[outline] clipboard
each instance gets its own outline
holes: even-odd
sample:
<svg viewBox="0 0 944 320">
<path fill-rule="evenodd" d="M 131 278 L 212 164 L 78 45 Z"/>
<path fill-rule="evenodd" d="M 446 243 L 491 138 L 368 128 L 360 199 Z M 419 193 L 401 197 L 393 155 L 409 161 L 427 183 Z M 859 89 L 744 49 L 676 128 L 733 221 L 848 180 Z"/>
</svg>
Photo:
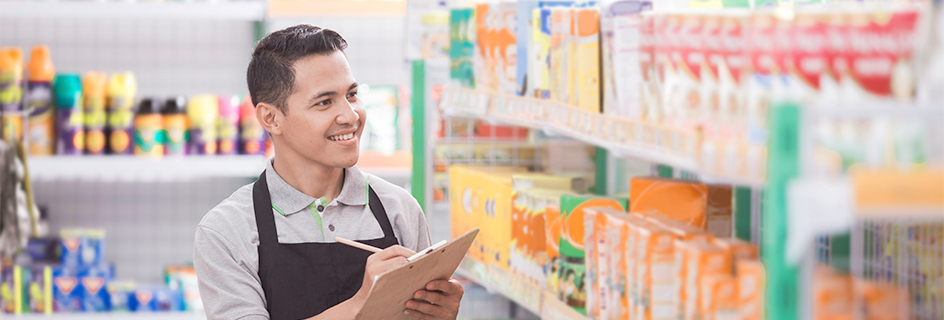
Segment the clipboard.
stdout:
<svg viewBox="0 0 944 320">
<path fill-rule="evenodd" d="M 372 286 L 362 307 L 354 320 L 374 320 L 379 319 L 414 320 L 415 318 L 404 314 L 405 304 L 413 295 L 416 291 L 424 288 L 429 281 L 449 279 L 458 267 L 480 229 L 475 228 L 440 247 L 435 246 L 421 252 L 426 253 L 409 261 L 401 266 L 379 275 Z M 435 251 L 428 251 L 435 247 Z"/>
</svg>

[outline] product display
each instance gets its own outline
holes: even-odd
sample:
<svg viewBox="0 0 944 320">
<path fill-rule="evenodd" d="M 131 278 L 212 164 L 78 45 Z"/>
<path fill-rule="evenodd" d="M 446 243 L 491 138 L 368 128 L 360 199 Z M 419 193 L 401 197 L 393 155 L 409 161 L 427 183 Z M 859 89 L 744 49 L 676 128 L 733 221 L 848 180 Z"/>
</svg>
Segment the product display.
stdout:
<svg viewBox="0 0 944 320">
<path fill-rule="evenodd" d="M 55 74 L 55 70 L 50 56 L 49 47 L 40 45 L 32 48 L 27 71 L 27 87 L 24 97 L 26 108 L 29 112 L 27 123 L 30 155 L 46 156 L 54 153 L 56 144 L 55 127 L 55 107 L 53 98 L 52 83 Z"/>
</svg>

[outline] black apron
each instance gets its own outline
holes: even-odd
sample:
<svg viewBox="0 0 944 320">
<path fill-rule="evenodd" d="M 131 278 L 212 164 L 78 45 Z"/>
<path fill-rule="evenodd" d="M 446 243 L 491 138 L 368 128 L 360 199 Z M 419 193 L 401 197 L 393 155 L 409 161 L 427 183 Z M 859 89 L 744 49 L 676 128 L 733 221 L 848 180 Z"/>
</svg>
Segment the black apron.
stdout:
<svg viewBox="0 0 944 320">
<path fill-rule="evenodd" d="M 352 297 L 361 287 L 365 270 L 366 261 L 371 252 L 338 243 L 308 243 L 280 244 L 278 240 L 269 191 L 264 171 L 253 185 L 253 202 L 259 238 L 259 274 L 266 301 L 266 307 L 271 319 L 302 319 L 314 316 Z M 369 206 L 384 233 L 383 238 L 357 241 L 379 248 L 385 248 L 398 243 L 382 204 L 373 189 L 368 186 L 369 198 Z"/>
</svg>

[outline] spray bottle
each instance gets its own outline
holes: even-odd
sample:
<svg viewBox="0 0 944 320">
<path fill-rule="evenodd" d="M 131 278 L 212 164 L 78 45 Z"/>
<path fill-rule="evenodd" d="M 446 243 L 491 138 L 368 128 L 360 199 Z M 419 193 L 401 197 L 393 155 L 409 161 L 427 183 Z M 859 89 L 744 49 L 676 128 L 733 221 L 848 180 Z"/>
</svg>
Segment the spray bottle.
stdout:
<svg viewBox="0 0 944 320">
<path fill-rule="evenodd" d="M 247 155 L 260 155 L 264 153 L 265 133 L 263 129 L 256 118 L 255 109 L 249 96 L 248 95 L 240 106 L 240 124 L 239 147 L 239 153 Z"/>
<path fill-rule="evenodd" d="M 23 133 L 23 126 L 22 101 L 23 61 L 22 50 L 18 47 L 10 47 L 8 48 L 0 48 L 0 128 L 2 128 L 0 136 L 4 141 L 22 141 Z"/>
<path fill-rule="evenodd" d="M 108 85 L 108 119 L 106 129 L 108 137 L 108 154 L 129 155 L 133 153 L 132 138 L 133 131 L 135 110 L 136 80 L 134 74 L 130 72 L 111 74 Z"/>
<path fill-rule="evenodd" d="M 53 154 L 55 150 L 55 133 L 54 106 L 52 96 L 52 88 L 51 84 L 55 74 L 48 46 L 39 45 L 32 48 L 28 68 L 28 79 L 26 93 L 24 99 L 27 105 L 28 114 L 27 127 L 29 131 L 28 137 L 29 141 L 29 155 L 48 156 Z"/>
<path fill-rule="evenodd" d="M 83 78 L 84 116 L 86 144 L 85 153 L 91 155 L 101 155 L 105 153 L 106 141 L 105 129 L 107 120 L 106 105 L 106 82 L 107 76 L 101 72 L 86 72 Z"/>
<path fill-rule="evenodd" d="M 165 155 L 172 156 L 181 156 L 187 154 L 188 128 L 188 120 L 186 112 L 186 99 L 182 96 L 167 99 L 162 109 L 164 128 L 167 137 L 165 151 Z"/>
<path fill-rule="evenodd" d="M 218 153 L 222 155 L 232 155 L 237 153 L 238 134 L 239 129 L 240 101 L 238 96 L 228 96 L 224 95 L 219 97 L 219 108 L 218 131 L 219 137 L 218 141 L 219 151 Z"/>
<path fill-rule="evenodd" d="M 58 137 L 56 145 L 56 154 L 65 155 L 81 155 L 85 148 L 85 136 L 83 122 L 83 97 L 81 87 L 81 81 L 79 75 L 75 74 L 58 74 L 53 82 L 54 94 L 57 107 L 57 125 Z"/>
<path fill-rule="evenodd" d="M 217 153 L 217 118 L 219 113 L 218 98 L 214 95 L 196 95 L 191 97 L 187 107 L 187 114 L 190 121 L 190 134 L 189 153 L 197 155 L 213 155 Z"/>
<path fill-rule="evenodd" d="M 160 112 L 159 102 L 153 99 L 142 99 L 139 105 L 138 112 L 134 119 L 134 154 L 138 156 L 148 156 L 158 158 L 164 156 L 164 145 L 163 118 Z"/>
</svg>

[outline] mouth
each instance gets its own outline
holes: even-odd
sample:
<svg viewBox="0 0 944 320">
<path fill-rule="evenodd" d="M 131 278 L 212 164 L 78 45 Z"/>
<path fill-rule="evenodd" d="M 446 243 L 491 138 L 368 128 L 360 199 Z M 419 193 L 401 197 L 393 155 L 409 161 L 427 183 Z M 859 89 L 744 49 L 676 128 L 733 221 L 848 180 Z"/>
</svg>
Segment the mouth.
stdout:
<svg viewBox="0 0 944 320">
<path fill-rule="evenodd" d="M 354 138 L 354 133 L 352 132 L 353 133 L 342 134 L 331 136 L 328 137 L 329 140 L 334 141 L 343 141 L 350 140 Z"/>
</svg>

